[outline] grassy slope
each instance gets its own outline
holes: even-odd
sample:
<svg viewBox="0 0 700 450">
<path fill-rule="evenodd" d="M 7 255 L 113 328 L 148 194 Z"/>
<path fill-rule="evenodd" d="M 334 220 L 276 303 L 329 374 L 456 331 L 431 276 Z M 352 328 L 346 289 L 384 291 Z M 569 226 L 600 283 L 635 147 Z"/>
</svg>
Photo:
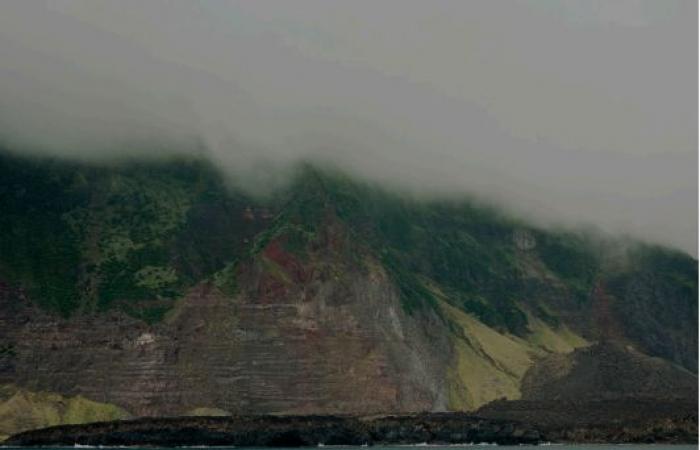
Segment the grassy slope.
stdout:
<svg viewBox="0 0 700 450">
<path fill-rule="evenodd" d="M 125 410 L 113 405 L 93 401 L 80 396 L 66 397 L 54 393 L 42 392 L 35 392 L 17 388 L 11 385 L 0 386 L 0 442 L 12 434 L 27 430 L 62 424 L 76 424 L 100 421 L 108 421 L 129 418 L 130 416 Z"/>
</svg>

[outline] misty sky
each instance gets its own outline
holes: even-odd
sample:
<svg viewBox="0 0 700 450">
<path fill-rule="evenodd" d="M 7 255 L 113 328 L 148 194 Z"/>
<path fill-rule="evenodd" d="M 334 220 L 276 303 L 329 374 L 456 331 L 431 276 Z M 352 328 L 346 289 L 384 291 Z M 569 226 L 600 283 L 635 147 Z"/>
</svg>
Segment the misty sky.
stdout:
<svg viewBox="0 0 700 450">
<path fill-rule="evenodd" d="M 16 152 L 32 151 L 99 160 L 127 154 L 151 157 L 172 152 L 203 152 L 229 173 L 235 182 L 256 189 L 273 167 L 282 169 L 302 159 L 325 160 L 369 179 L 435 195 L 469 193 L 484 197 L 544 222 L 587 223 L 680 247 L 697 256 L 698 155 L 697 142 L 697 0 L 635 0 L 305 1 L 51 0 L 3 0 L 0 4 L 0 138 Z"/>
</svg>

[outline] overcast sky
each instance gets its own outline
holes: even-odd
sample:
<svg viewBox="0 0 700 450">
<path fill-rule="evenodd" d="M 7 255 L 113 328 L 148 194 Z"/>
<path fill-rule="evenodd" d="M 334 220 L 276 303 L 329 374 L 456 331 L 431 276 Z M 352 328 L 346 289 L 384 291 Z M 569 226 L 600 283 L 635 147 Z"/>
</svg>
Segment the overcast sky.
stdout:
<svg viewBox="0 0 700 450">
<path fill-rule="evenodd" d="M 149 155 L 202 150 L 241 184 L 253 187 L 270 165 L 282 168 L 302 159 L 324 159 L 367 178 L 432 194 L 470 193 L 482 196 L 543 221 L 594 224 L 611 231 L 630 233 L 697 253 L 697 97 L 697 0 L 370 1 L 124 1 L 3 0 L 0 4 L 0 136 L 16 151 L 36 151 L 82 158 L 108 158 L 129 153 Z"/>
</svg>

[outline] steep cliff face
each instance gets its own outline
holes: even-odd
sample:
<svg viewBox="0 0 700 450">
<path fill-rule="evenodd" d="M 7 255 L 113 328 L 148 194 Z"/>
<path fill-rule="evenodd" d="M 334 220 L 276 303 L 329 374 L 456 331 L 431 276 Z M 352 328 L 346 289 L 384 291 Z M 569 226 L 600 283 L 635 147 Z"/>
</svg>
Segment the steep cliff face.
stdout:
<svg viewBox="0 0 700 450">
<path fill-rule="evenodd" d="M 141 416 L 252 413 L 360 413 L 473 410 L 495 399 L 549 399 L 567 394 L 611 397 L 697 396 L 691 385 L 697 381 L 697 261 L 676 252 L 638 243 L 607 242 L 582 233 L 543 230 L 469 202 L 416 200 L 352 180 L 340 174 L 304 166 L 291 186 L 266 199 L 254 198 L 228 187 L 211 167 L 196 161 L 89 166 L 55 161 L 25 159 L 3 155 L 0 164 L 0 384 L 37 402 L 50 397 L 59 402 L 95 402 L 89 413 L 13 420 L 0 433 L 64 422 L 98 420 L 102 415 Z M 1 417 L 20 417 L 24 409 L 15 394 L 0 397 Z M 643 367 L 643 374 L 603 393 L 599 381 Z M 669 379 L 678 380 L 659 393 L 653 387 Z"/>
</svg>

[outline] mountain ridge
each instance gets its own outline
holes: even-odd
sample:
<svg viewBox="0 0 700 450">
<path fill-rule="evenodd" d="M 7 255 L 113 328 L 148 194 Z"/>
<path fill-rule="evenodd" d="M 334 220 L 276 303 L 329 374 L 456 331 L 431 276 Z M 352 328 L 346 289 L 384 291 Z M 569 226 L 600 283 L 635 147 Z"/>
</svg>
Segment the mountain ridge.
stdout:
<svg viewBox="0 0 700 450">
<path fill-rule="evenodd" d="M 230 413 L 377 413 L 476 409 L 500 398 L 551 400 L 553 392 L 586 392 L 597 397 L 596 373 L 618 374 L 642 366 L 649 375 L 604 397 L 623 398 L 640 390 L 660 397 L 670 392 L 650 392 L 648 379 L 668 384 L 679 398 L 697 398 L 697 302 L 697 261 L 683 253 L 644 243 L 599 239 L 580 232 L 547 230 L 470 201 L 413 199 L 315 166 L 303 165 L 287 189 L 260 199 L 232 187 L 207 163 L 196 160 L 95 165 L 0 155 L 0 204 L 4 210 L 0 225 L 0 383 L 16 394 L 0 399 L 0 416 L 17 417 L 11 403 L 19 391 L 42 408 L 48 407 L 34 393 L 47 392 L 68 398 L 80 396 L 135 416 L 181 415 L 204 409 Z M 36 415 L 0 431 L 0 435 L 54 423 Z M 548 367 L 562 367 L 562 377 L 553 377 Z"/>
</svg>

